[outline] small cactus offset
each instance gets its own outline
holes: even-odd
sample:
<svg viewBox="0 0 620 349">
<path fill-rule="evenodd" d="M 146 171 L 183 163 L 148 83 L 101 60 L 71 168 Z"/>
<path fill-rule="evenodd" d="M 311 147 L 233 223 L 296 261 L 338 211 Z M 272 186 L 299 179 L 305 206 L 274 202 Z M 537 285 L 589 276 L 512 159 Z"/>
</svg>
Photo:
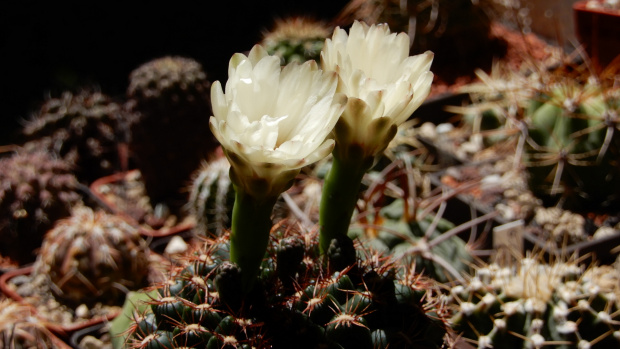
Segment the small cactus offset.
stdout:
<svg viewBox="0 0 620 349">
<path fill-rule="evenodd" d="M 392 264 L 381 262 L 380 258 L 361 260 L 342 269 L 334 268 L 343 252 L 352 250 L 353 246 L 332 246 L 330 266 L 325 266 L 319 255 L 317 235 L 294 233 L 282 226 L 276 227 L 255 288 L 245 297 L 240 289 L 241 282 L 238 266 L 227 261 L 228 247 L 227 235 L 210 241 L 205 250 L 190 254 L 184 267 L 173 275 L 159 290 L 159 295 L 148 302 L 150 306 L 146 312 L 134 315 L 134 324 L 130 327 L 128 342 L 132 348 L 179 347 L 234 348 L 410 348 L 437 348 L 441 346 L 446 329 L 433 302 L 433 287 L 431 282 L 404 272 Z"/>
<path fill-rule="evenodd" d="M 46 152 L 18 152 L 9 157 L 0 159 L 0 212 L 5 213 L 0 220 L 0 254 L 10 257 L 21 263 L 33 262 L 35 258 L 33 251 L 40 246 L 44 235 L 53 225 L 57 220 L 69 216 L 73 207 L 82 204 L 82 197 L 77 193 L 78 182 L 72 171 L 70 164 Z"/>
<path fill-rule="evenodd" d="M 544 347 L 565 348 L 611 348 L 620 346 L 620 315 L 618 299 L 618 271 L 612 268 L 593 266 L 585 270 L 575 262 L 556 261 L 550 264 L 529 257 L 522 259 L 517 267 L 502 267 L 494 263 L 480 268 L 467 283 L 453 287 L 447 300 L 455 309 L 451 322 L 453 329 L 468 341 L 477 344 L 478 348 L 540 348 Z"/>
<path fill-rule="evenodd" d="M 87 207 L 75 209 L 71 217 L 59 221 L 56 225 L 45 237 L 38 259 L 35 264 L 33 274 L 44 275 L 57 300 L 73 305 L 83 304 L 92 305 L 97 302 L 115 305 L 122 304 L 126 290 L 135 290 L 145 286 L 149 272 L 148 247 L 136 229 L 119 217 L 100 211 L 94 211 Z"/>
<path fill-rule="evenodd" d="M 196 220 L 194 231 L 202 236 L 221 236 L 230 225 L 230 219 L 231 217 L 235 194 L 233 186 L 229 176 L 230 165 L 226 157 L 222 156 L 209 162 L 205 162 L 198 171 L 195 172 L 190 192 L 187 208 L 189 212 Z"/>
<path fill-rule="evenodd" d="M 302 63 L 309 60 L 319 61 L 321 52 L 325 39 L 332 33 L 332 29 L 323 23 L 302 17 L 295 17 L 276 21 L 275 26 L 273 29 L 263 34 L 263 39 L 261 43 L 271 55 L 275 55 L 281 58 L 281 65 L 285 65 L 292 62 L 297 62 Z"/>
<path fill-rule="evenodd" d="M 124 129 L 124 115 L 121 106 L 103 93 L 84 90 L 78 93 L 65 92 L 58 98 L 52 98 L 46 101 L 32 119 L 25 126 L 23 132 L 28 141 L 27 148 L 45 148 L 74 164 L 74 170 L 79 180 L 86 182 L 91 182 L 96 179 L 113 173 L 119 170 L 119 160 L 118 144 L 125 140 Z"/>
<path fill-rule="evenodd" d="M 195 170 L 199 168 L 200 164 L 215 147 L 216 143 L 209 128 L 209 117 L 210 113 L 209 90 L 210 83 L 200 64 L 193 59 L 178 57 L 164 57 L 145 63 L 130 74 L 130 84 L 127 91 L 127 109 L 131 112 L 130 131 L 130 150 L 144 181 L 147 193 L 154 208 L 159 203 L 166 203 L 173 213 L 177 213 L 186 201 L 183 191 Z"/>
</svg>

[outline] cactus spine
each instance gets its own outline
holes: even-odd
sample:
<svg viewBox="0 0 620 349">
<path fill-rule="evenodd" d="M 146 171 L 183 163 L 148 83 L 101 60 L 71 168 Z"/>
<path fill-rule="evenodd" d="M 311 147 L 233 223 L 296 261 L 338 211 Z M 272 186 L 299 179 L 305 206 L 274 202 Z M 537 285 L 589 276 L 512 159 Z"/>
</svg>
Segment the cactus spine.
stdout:
<svg viewBox="0 0 620 349">
<path fill-rule="evenodd" d="M 145 286 L 149 271 L 148 248 L 138 231 L 119 217 L 100 211 L 94 211 L 87 207 L 75 209 L 71 217 L 62 220 L 46 235 L 37 261 L 34 268 L 34 275 L 44 275 L 52 291 L 56 293 L 56 298 L 66 303 L 75 305 L 84 304 L 92 305 L 96 302 L 111 304 L 122 304 L 125 295 L 124 290 L 135 290 Z"/>
<path fill-rule="evenodd" d="M 440 347 L 446 330 L 442 322 L 435 319 L 432 284 L 405 273 L 394 265 L 371 260 L 361 261 L 340 270 L 333 267 L 345 247 L 332 246 L 330 266 L 325 266 L 319 254 L 318 239 L 315 234 L 293 232 L 291 228 L 281 225 L 275 228 L 256 285 L 251 293 L 244 297 L 240 289 L 241 281 L 238 267 L 228 262 L 228 242 L 226 236 L 210 241 L 206 249 L 191 254 L 184 265 L 159 290 L 159 295 L 148 302 L 151 306 L 146 313 L 136 314 L 129 340 L 133 348 L 200 346 L 210 348 L 315 348 L 324 346 L 350 348 L 401 348 L 411 347 L 432 348 Z"/>
<path fill-rule="evenodd" d="M 146 190 L 153 207 L 161 203 L 165 204 L 176 214 L 187 200 L 183 192 L 193 173 L 216 145 L 208 125 L 210 112 L 209 91 L 210 83 L 200 64 L 193 59 L 178 57 L 164 57 L 145 63 L 130 74 L 130 84 L 127 91 L 127 108 L 131 112 L 130 133 L 130 149 L 144 181 Z"/>
<path fill-rule="evenodd" d="M 52 226 L 59 219 L 69 216 L 72 208 L 82 203 L 82 198 L 77 192 L 78 181 L 72 173 L 70 164 L 46 152 L 20 152 L 0 160 L 0 212 L 5 213 L 0 220 L 0 254 L 8 256 L 21 263 L 32 262 L 35 258 L 33 251 L 40 246 L 44 235 Z"/>
</svg>

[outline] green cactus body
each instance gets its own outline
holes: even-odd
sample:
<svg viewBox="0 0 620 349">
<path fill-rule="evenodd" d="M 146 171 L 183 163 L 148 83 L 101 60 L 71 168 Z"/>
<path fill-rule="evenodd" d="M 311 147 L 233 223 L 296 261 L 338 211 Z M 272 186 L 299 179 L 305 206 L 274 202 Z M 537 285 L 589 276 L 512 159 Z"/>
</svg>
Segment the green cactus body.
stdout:
<svg viewBox="0 0 620 349">
<path fill-rule="evenodd" d="M 600 281 L 605 277 L 617 280 L 619 271 L 610 268 L 592 267 L 584 272 L 577 264 L 566 262 L 556 262 L 552 264 L 544 264 L 532 258 L 524 258 L 516 268 L 501 267 L 495 264 L 480 268 L 467 283 L 452 288 L 447 300 L 455 309 L 451 322 L 453 329 L 464 337 L 478 344 L 478 348 L 539 348 L 543 347 L 566 348 L 610 348 L 619 346 L 620 315 L 617 298 L 618 285 L 610 286 Z"/>
<path fill-rule="evenodd" d="M 0 221 L 0 254 L 8 256 L 21 263 L 33 262 L 35 258 L 33 251 L 41 245 L 45 233 L 50 229 L 57 220 L 69 216 L 72 208 L 82 204 L 82 197 L 77 193 L 78 181 L 72 173 L 71 166 L 65 161 L 55 158 L 51 154 L 43 152 L 24 152 L 0 159 L 0 212 L 4 213 Z"/>
<path fill-rule="evenodd" d="M 226 157 L 220 157 L 202 165 L 202 166 L 195 174 L 190 191 L 189 200 L 186 207 L 188 212 L 196 219 L 196 225 L 194 229 L 199 235 L 208 236 L 218 236 L 223 235 L 225 231 L 230 225 L 230 220 L 235 197 L 234 189 L 229 176 L 230 165 Z"/>
<path fill-rule="evenodd" d="M 53 98 L 46 101 L 32 120 L 25 125 L 23 132 L 28 141 L 25 148 L 46 149 L 58 155 L 74 165 L 74 172 L 80 181 L 91 182 L 98 178 L 117 172 L 120 168 L 118 148 L 119 143 L 125 141 L 125 137 L 122 133 L 125 126 L 124 113 L 121 106 L 105 95 L 100 92 L 90 92 L 85 90 L 75 94 L 66 91 L 58 98 Z"/>
<path fill-rule="evenodd" d="M 281 65 L 285 65 L 292 62 L 297 62 L 302 63 L 309 60 L 314 60 L 318 62 L 320 58 L 320 53 L 323 47 L 325 39 L 330 35 L 332 31 L 329 27 L 322 23 L 313 21 L 307 18 L 299 17 L 295 17 L 284 20 L 277 21 L 275 26 L 271 31 L 263 33 L 263 39 L 261 43 L 267 50 L 270 55 L 275 55 L 281 58 Z"/>
<path fill-rule="evenodd" d="M 440 282 L 447 282 L 459 278 L 461 273 L 469 271 L 469 266 L 473 259 L 465 242 L 459 237 L 455 235 L 437 244 L 431 242 L 435 239 L 455 228 L 454 224 L 442 218 L 438 218 L 434 224 L 435 217 L 430 215 L 407 223 L 403 218 L 404 207 L 402 199 L 398 199 L 379 211 L 379 218 L 373 221 L 380 222 L 380 226 L 372 228 L 376 234 L 369 234 L 364 227 L 352 227 L 349 231 L 349 236 L 354 239 L 358 239 L 369 248 L 385 255 L 389 255 L 396 260 L 400 260 L 404 263 L 415 265 L 418 271 Z M 427 231 L 434 227 L 433 231 Z M 451 269 L 445 269 L 448 265 Z"/>
<path fill-rule="evenodd" d="M 149 271 L 148 248 L 138 231 L 119 217 L 84 207 L 74 210 L 70 217 L 59 221 L 46 235 L 37 261 L 34 267 L 34 275 L 44 275 L 51 289 L 55 292 L 55 298 L 63 302 L 74 305 L 84 304 L 91 305 L 97 302 L 108 304 L 122 304 L 125 296 L 124 290 L 135 290 L 145 286 Z"/>
<path fill-rule="evenodd" d="M 159 295 L 148 301 L 147 311 L 137 316 L 128 339 L 133 348 L 150 348 L 154 337 L 172 339 L 171 348 L 193 345 L 210 348 L 402 348 L 436 348 L 441 346 L 446 329 L 442 321 L 429 317 L 425 310 L 433 307 L 434 287 L 418 278 L 413 280 L 397 270 L 393 264 L 376 266 L 369 261 L 360 261 L 339 271 L 324 264 L 319 255 L 317 235 L 295 233 L 281 225 L 272 235 L 259 278 L 251 292 L 246 295 L 240 290 L 241 276 L 236 265 L 226 262 L 226 237 L 219 238 L 215 244 L 207 243 L 206 250 L 193 253 L 185 266 L 160 288 Z M 196 263 L 200 264 L 207 260 L 209 267 L 196 268 Z M 221 247 L 225 253 L 216 254 Z"/>
<path fill-rule="evenodd" d="M 191 179 L 191 174 L 200 167 L 200 162 L 204 160 L 217 144 L 209 129 L 210 104 L 209 99 L 209 82 L 200 64 L 193 59 L 177 57 L 163 57 L 143 64 L 131 73 L 127 95 L 128 99 L 127 108 L 131 113 L 131 120 L 129 124 L 130 136 L 130 150 L 144 181 L 146 190 L 153 207 L 163 202 L 176 214 L 186 201 L 183 190 Z"/>
<path fill-rule="evenodd" d="M 620 198 L 620 168 L 618 147 L 620 139 L 616 132 L 609 134 L 609 130 L 603 124 L 609 113 L 617 112 L 617 101 L 612 97 L 604 97 L 602 86 L 581 85 L 558 86 L 546 93 L 541 94 L 530 103 L 528 132 L 529 137 L 525 161 L 529 176 L 530 187 L 534 193 L 543 198 L 563 198 L 568 208 L 581 208 L 594 203 L 600 207 L 609 205 Z"/>
</svg>

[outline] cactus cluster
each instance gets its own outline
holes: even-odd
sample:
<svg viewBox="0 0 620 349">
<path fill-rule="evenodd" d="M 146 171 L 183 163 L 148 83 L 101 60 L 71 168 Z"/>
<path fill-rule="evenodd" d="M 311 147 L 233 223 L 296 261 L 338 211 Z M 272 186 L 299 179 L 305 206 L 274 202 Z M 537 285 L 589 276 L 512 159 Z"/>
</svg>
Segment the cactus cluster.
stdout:
<svg viewBox="0 0 620 349">
<path fill-rule="evenodd" d="M 45 152 L 18 152 L 11 156 L 0 159 L 0 212 L 4 212 L 0 220 L 0 254 L 10 257 L 20 263 L 28 263 L 35 259 L 34 250 L 40 246 L 44 235 L 52 226 L 59 219 L 69 216 L 72 208 L 82 203 L 82 197 L 77 193 L 78 182 L 72 171 L 71 166 L 65 161 Z"/>
<path fill-rule="evenodd" d="M 209 162 L 204 162 L 200 169 L 195 172 L 193 181 L 190 190 L 189 199 L 187 205 L 187 209 L 190 215 L 194 217 L 196 223 L 194 230 L 198 235 L 205 236 L 221 236 L 230 225 L 230 221 L 235 195 L 232 183 L 229 176 L 230 164 L 225 156 L 221 156 Z"/>
<path fill-rule="evenodd" d="M 78 93 L 65 92 L 58 98 L 51 98 L 45 101 L 41 108 L 25 126 L 22 132 L 28 141 L 27 148 L 46 149 L 56 154 L 74 165 L 74 172 L 80 181 L 89 182 L 119 170 L 119 160 L 118 144 L 125 140 L 124 129 L 124 115 L 121 106 L 103 93 L 83 90 Z"/>
<path fill-rule="evenodd" d="M 328 27 L 326 24 L 303 17 L 294 17 L 276 21 L 274 28 L 264 33 L 261 43 L 267 50 L 270 55 L 275 55 L 281 58 L 281 65 L 285 65 L 292 62 L 297 62 L 302 63 L 309 60 L 319 61 L 322 48 L 325 40 L 332 32 L 332 28 Z"/>
<path fill-rule="evenodd" d="M 137 167 L 140 171 L 153 207 L 163 202 L 176 214 L 186 201 L 183 191 L 191 179 L 191 175 L 216 145 L 209 128 L 210 103 L 209 92 L 210 83 L 201 65 L 193 59 L 178 57 L 163 57 L 143 64 L 131 73 L 127 96 L 126 107 L 130 113 L 130 151 Z"/>
<path fill-rule="evenodd" d="M 319 254 L 317 234 L 293 232 L 291 227 L 276 225 L 256 285 L 250 293 L 244 296 L 240 289 L 239 267 L 227 261 L 229 245 L 227 235 L 208 242 L 206 248 L 189 254 L 183 267 L 158 289 L 158 295 L 149 300 L 146 312 L 136 314 L 128 335 L 128 342 L 131 348 L 174 348 L 187 347 L 226 348 L 410 348 L 436 348 L 441 346 L 446 329 L 434 301 L 434 285 L 412 273 L 407 273 L 392 264 L 385 263 L 376 255 L 342 268 L 343 262 L 355 254 L 352 245 L 333 243 L 329 253 L 329 262 L 325 265 Z"/>
<path fill-rule="evenodd" d="M 545 263 L 535 257 L 522 258 L 516 267 L 503 267 L 495 263 L 479 268 L 467 283 L 453 287 L 446 300 L 454 309 L 451 325 L 455 331 L 480 348 L 611 348 L 620 346 L 620 315 L 618 299 L 618 270 L 605 266 L 593 266 L 585 270 L 574 261 L 559 261 Z"/>
<path fill-rule="evenodd" d="M 148 246 L 136 229 L 119 217 L 100 210 L 94 211 L 86 206 L 74 210 L 71 216 L 58 222 L 46 235 L 38 258 L 34 266 L 33 275 L 44 276 L 50 290 L 55 293 L 55 298 L 64 303 L 72 305 L 103 303 L 113 305 L 122 304 L 126 290 L 135 290 L 146 286 L 149 269 Z"/>
<path fill-rule="evenodd" d="M 497 66 L 491 76 L 479 71 L 478 75 L 483 83 L 467 88 L 472 98 L 472 104 L 464 108 L 450 108 L 455 112 L 465 115 L 465 119 L 475 119 L 473 129 L 479 135 L 493 135 L 506 142 L 508 137 L 517 151 L 512 154 L 525 165 L 530 190 L 548 206 L 560 203 L 563 207 L 577 210 L 590 206 L 605 208 L 616 204 L 620 195 L 620 139 L 618 135 L 618 111 L 620 107 L 620 89 L 616 86 L 612 75 L 593 75 L 584 65 L 564 63 L 554 68 L 546 68 L 542 66 L 533 66 L 527 71 L 516 71 L 512 68 Z"/>
</svg>

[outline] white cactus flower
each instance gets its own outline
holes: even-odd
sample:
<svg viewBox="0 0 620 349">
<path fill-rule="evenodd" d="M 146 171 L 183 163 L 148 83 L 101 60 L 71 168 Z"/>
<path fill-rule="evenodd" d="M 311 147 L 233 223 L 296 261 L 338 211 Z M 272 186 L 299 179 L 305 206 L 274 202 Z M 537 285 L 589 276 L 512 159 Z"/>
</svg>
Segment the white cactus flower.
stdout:
<svg viewBox="0 0 620 349">
<path fill-rule="evenodd" d="M 366 23 L 355 21 L 348 35 L 344 29 L 336 28 L 331 39 L 327 39 L 321 55 L 322 69 L 336 71 L 339 75 L 339 84 L 338 91 L 344 93 L 349 97 L 347 106 L 336 128 L 337 152 L 347 152 L 346 145 L 362 146 L 364 156 L 376 157 L 385 149 L 395 134 L 398 126 L 409 118 L 428 96 L 433 78 L 433 73 L 429 70 L 434 56 L 430 50 L 420 55 L 409 56 L 409 36 L 404 33 L 391 33 L 389 27 L 384 24 L 368 26 Z"/>
<path fill-rule="evenodd" d="M 268 55 L 264 48 L 258 45 L 253 47 L 248 56 L 238 53 L 231 58 L 229 65 L 229 76 L 224 92 L 219 81 L 214 82 L 211 91 L 213 115 L 210 119 L 211 130 L 221 144 L 231 164 L 231 177 L 233 183 L 247 192 L 259 197 L 278 195 L 288 188 L 301 167 L 317 161 L 331 153 L 335 141 L 327 139 L 344 108 L 346 96 L 336 93 L 337 75 L 332 72 L 322 72 L 313 60 L 302 64 L 291 64 L 281 69 L 279 57 Z"/>
</svg>

